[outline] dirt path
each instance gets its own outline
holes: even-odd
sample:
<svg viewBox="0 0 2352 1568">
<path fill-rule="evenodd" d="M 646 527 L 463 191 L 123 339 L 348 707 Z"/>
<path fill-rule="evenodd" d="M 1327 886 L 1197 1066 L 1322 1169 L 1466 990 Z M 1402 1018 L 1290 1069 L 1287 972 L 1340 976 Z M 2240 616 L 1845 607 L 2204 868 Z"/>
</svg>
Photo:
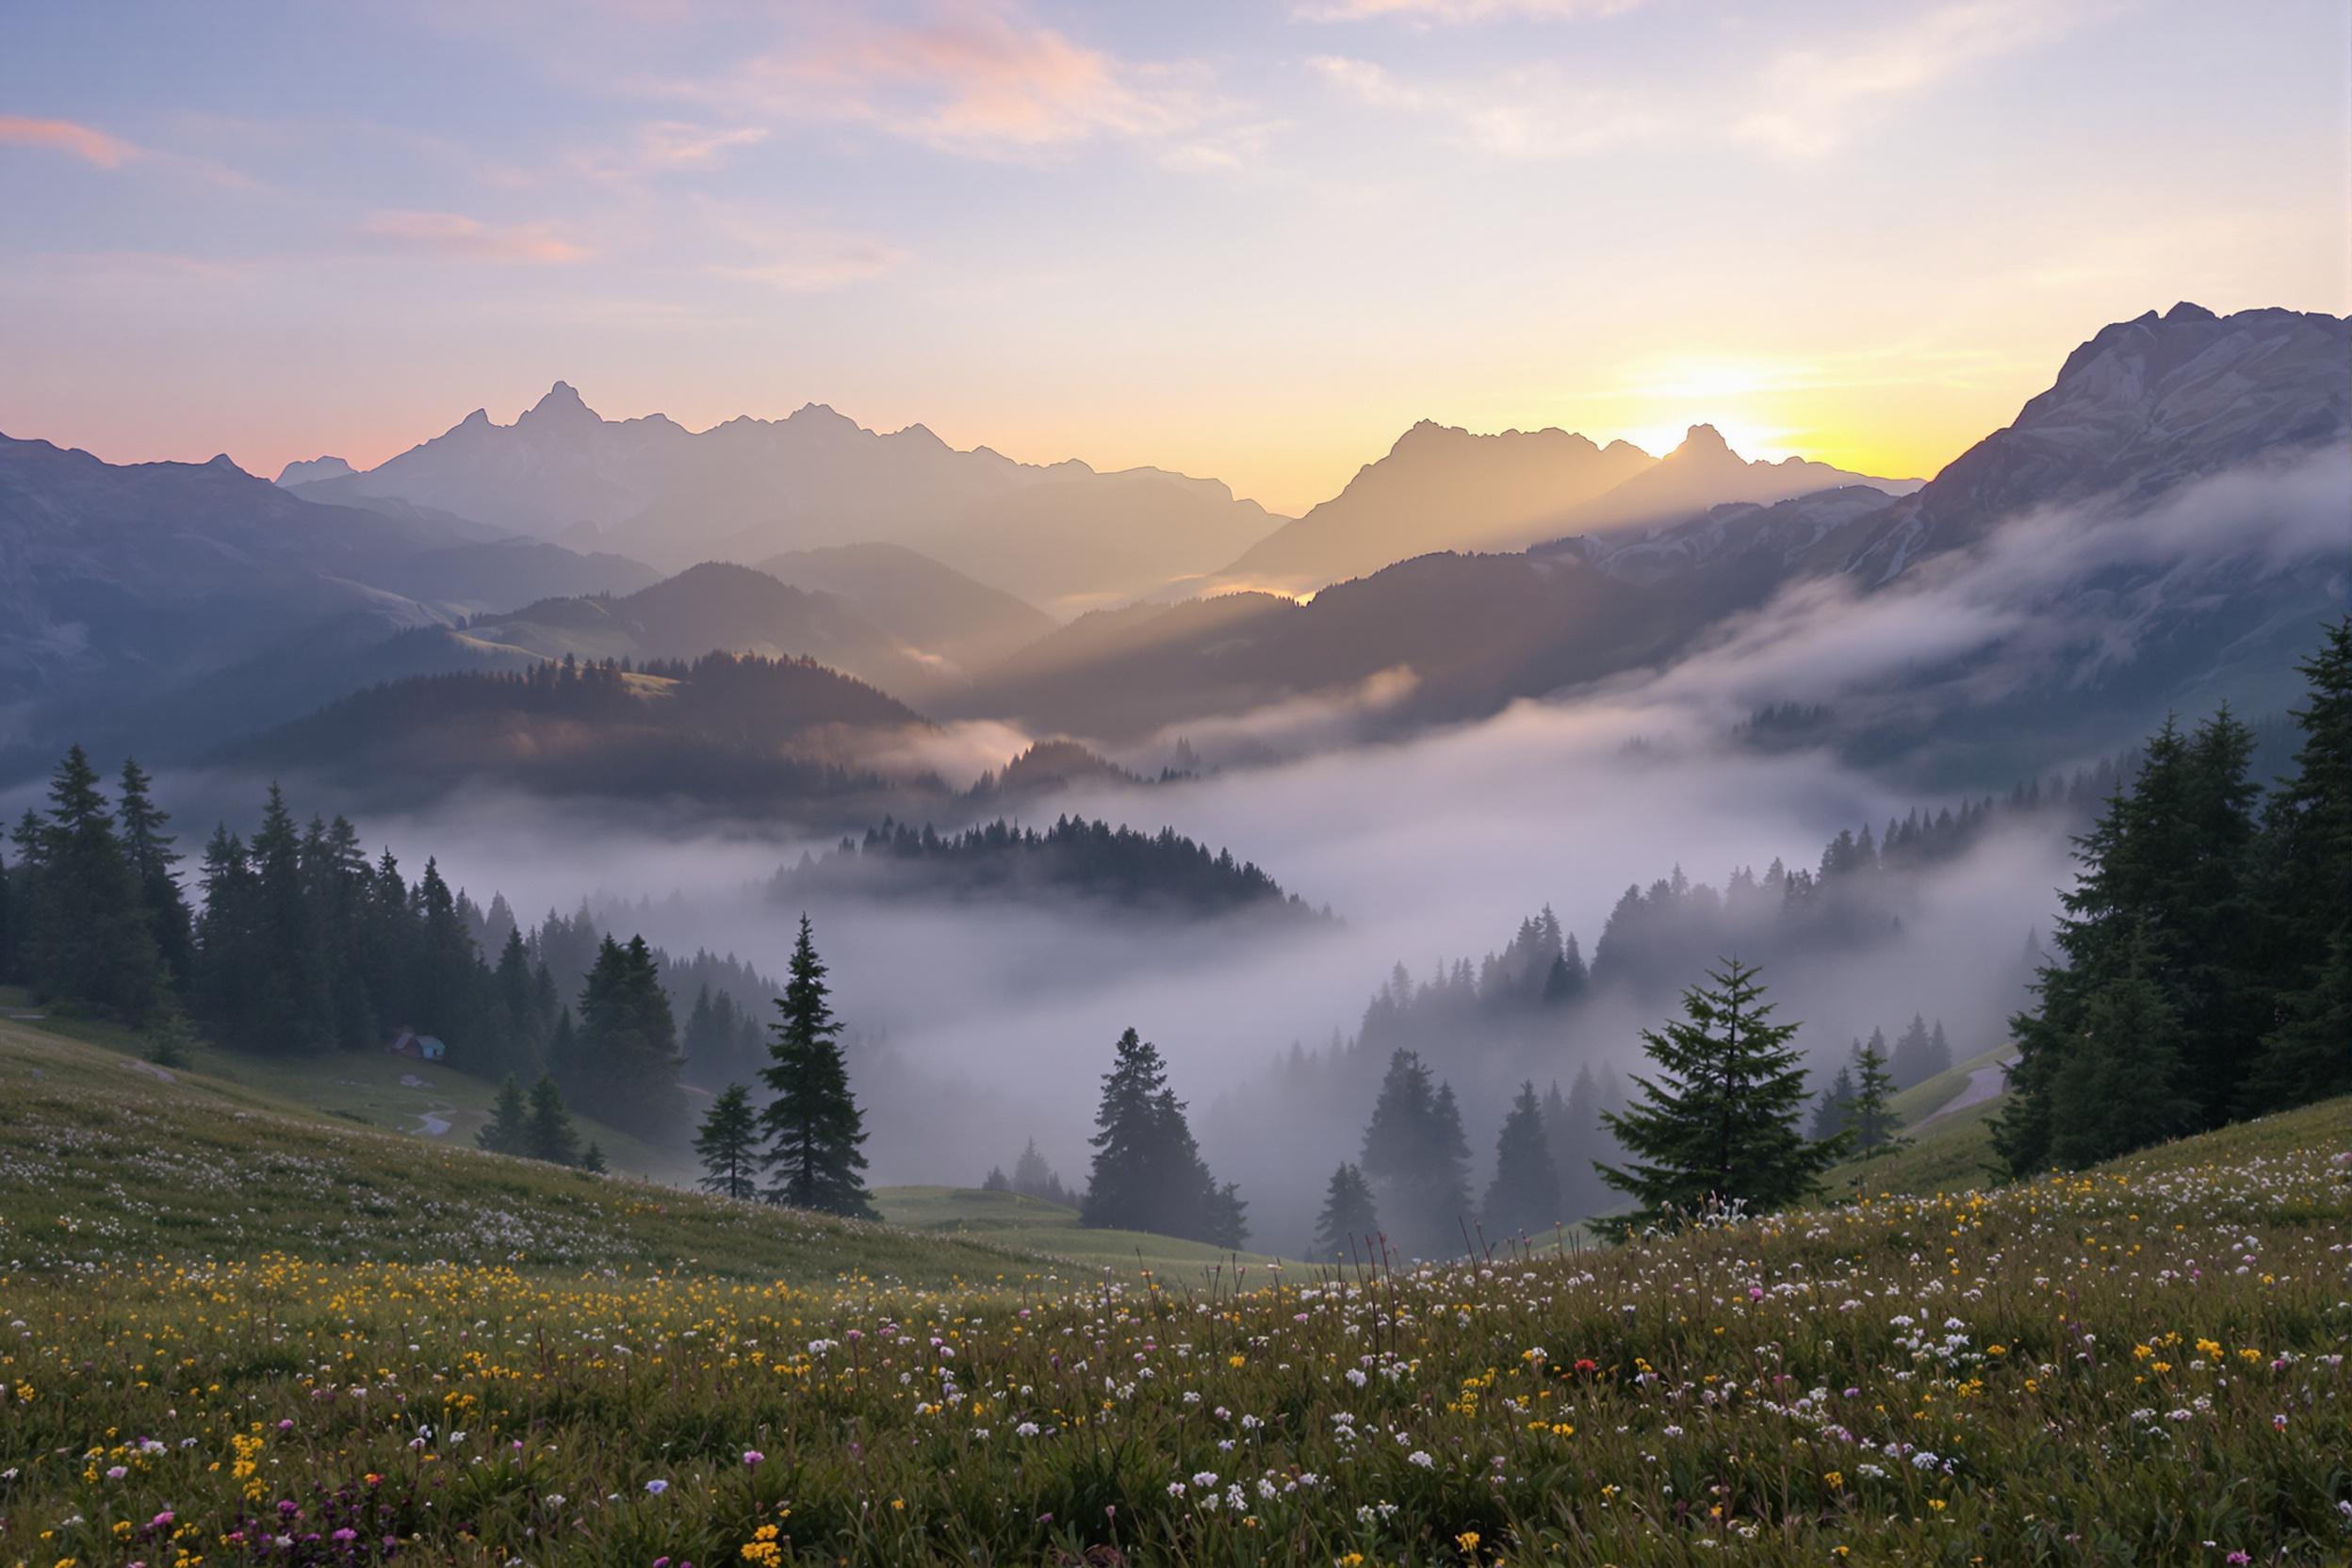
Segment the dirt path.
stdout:
<svg viewBox="0 0 2352 1568">
<path fill-rule="evenodd" d="M 122 1065 L 127 1069 L 146 1073 L 165 1082 L 176 1082 L 176 1075 L 171 1070 L 157 1064 L 136 1058 L 123 1060 Z"/>
<path fill-rule="evenodd" d="M 1973 1070 L 1967 1084 L 1955 1096 L 1922 1118 L 1915 1126 L 1924 1127 L 1943 1118 L 1996 1098 L 2002 1090 L 2005 1072 L 2004 1064 L 1993 1064 Z"/>
<path fill-rule="evenodd" d="M 453 1110 L 454 1106 L 449 1102 L 434 1102 L 428 1110 L 416 1114 L 420 1124 L 416 1131 L 426 1136 L 441 1136 L 451 1131 L 452 1123 L 444 1113 Z"/>
</svg>

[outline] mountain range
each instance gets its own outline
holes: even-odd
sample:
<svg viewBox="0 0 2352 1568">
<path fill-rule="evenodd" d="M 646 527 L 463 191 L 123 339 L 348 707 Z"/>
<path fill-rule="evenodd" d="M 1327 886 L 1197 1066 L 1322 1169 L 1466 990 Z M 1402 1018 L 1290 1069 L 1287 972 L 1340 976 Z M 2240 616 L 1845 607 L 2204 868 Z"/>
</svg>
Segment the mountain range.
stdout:
<svg viewBox="0 0 2352 1568">
<path fill-rule="evenodd" d="M 2067 358 L 2049 390 L 1918 489 L 1802 462 L 1747 463 L 1703 425 L 1664 459 L 1552 430 L 1485 437 L 1423 423 L 1331 500 L 1265 536 L 1219 486 L 1152 471 L 1029 470 L 985 450 L 957 453 L 919 429 L 878 436 L 822 409 L 691 434 L 666 420 L 602 421 L 563 388 L 511 427 L 478 417 L 365 475 L 322 458 L 268 484 L 228 463 L 114 466 L 41 442 L 0 439 L 0 742 L 20 771 L 73 737 L 167 757 L 214 751 L 375 686 L 436 675 L 525 673 L 550 660 L 678 662 L 716 650 L 826 665 L 924 713 L 1141 747 L 1166 730 L 1223 723 L 1238 757 L 1246 735 L 1339 718 L 1348 735 L 1454 721 L 1711 649 L 1735 658 L 1802 604 L 1903 603 L 1906 616 L 1987 627 L 1969 641 L 1902 655 L 1873 699 L 1826 719 L 1818 741 L 1884 757 L 1939 743 L 1948 763 L 2014 777 L 2055 749 L 2093 744 L 2088 720 L 2130 733 L 2167 702 L 2274 702 L 2316 619 L 2344 603 L 2352 541 L 2352 324 L 2329 316 L 2259 309 L 2225 317 L 2187 304 L 2104 328 Z M 1095 542 L 1066 563 L 1080 603 L 1115 580 L 1156 586 L 1066 622 L 1003 586 L 889 537 L 695 554 L 675 576 L 584 542 L 767 538 L 869 525 L 940 537 L 1002 565 L 1077 527 Z M 1320 591 L 1167 596 L 1167 571 L 1218 559 L 1203 582 L 1283 575 Z M 765 473 L 795 498 L 762 524 L 688 504 Z M 1126 488 L 1188 519 L 1189 533 L 1093 510 Z M 944 501 L 921 516 L 895 508 L 921 493 Z"/>
<path fill-rule="evenodd" d="M 1919 482 L 1874 479 L 1795 457 L 1777 463 L 1742 460 L 1711 425 L 1692 426 L 1682 444 L 1660 459 L 1623 440 L 1600 447 L 1587 437 L 1557 429 L 1482 435 L 1424 420 L 1408 431 L 1383 458 L 1362 468 L 1342 493 L 1261 540 L 1213 580 L 1213 585 L 1303 594 L 1431 550 L 1514 550 L 1565 534 L 1625 528 L 1691 514 L 1726 502 L 1767 502 L 1835 487 L 1862 485 L 1891 496 L 1917 490 Z"/>
<path fill-rule="evenodd" d="M 2187 304 L 2105 329 L 2068 358 L 2052 387 L 1911 495 L 1854 483 L 1775 500 L 1734 502 L 1646 523 L 1589 499 L 1559 514 L 1606 525 L 1512 553 L 1432 553 L 1325 589 L 1303 605 L 1250 594 L 1084 616 L 991 671 L 963 703 L 1031 727 L 1126 741 L 1260 708 L 1280 721 L 1303 710 L 1345 713 L 1357 732 L 1482 716 L 1508 703 L 1666 663 L 1754 629 L 1772 605 L 1820 601 L 1832 618 L 1871 595 L 1907 593 L 1920 618 L 1916 654 L 1896 655 L 1878 694 L 1825 719 L 1815 739 L 1878 760 L 1909 753 L 1935 777 L 1981 783 L 2016 776 L 2134 735 L 2171 703 L 2273 708 L 2293 691 L 2295 661 L 2352 593 L 2352 321 L 2264 309 L 2224 318 Z M 1987 557 L 1997 530 L 2046 519 L 2053 539 Z M 1937 616 L 1982 628 L 1941 652 L 1930 633 Z"/>
<path fill-rule="evenodd" d="M 602 419 L 564 382 L 508 426 L 477 410 L 453 428 L 362 473 L 334 458 L 288 466 L 280 482 L 306 498 L 364 507 L 404 503 L 439 509 L 501 529 L 581 548 L 611 549 L 674 569 L 707 558 L 751 560 L 824 547 L 880 543 L 906 546 L 1020 597 L 1053 606 L 1129 597 L 1212 569 L 1269 531 L 1276 520 L 1220 483 L 1147 467 L 1104 473 L 1074 460 L 1048 466 L 1021 465 L 987 448 L 956 450 L 921 424 L 881 434 L 815 403 L 776 421 L 742 416 L 695 433 L 659 414 L 622 421 Z"/>
</svg>

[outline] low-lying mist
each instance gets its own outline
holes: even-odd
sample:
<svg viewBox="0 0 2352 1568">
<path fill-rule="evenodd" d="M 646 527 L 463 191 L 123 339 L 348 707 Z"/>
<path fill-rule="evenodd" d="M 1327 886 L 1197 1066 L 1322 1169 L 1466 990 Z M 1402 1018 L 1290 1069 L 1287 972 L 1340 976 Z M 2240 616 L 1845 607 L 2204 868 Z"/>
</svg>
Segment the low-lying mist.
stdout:
<svg viewBox="0 0 2352 1568">
<path fill-rule="evenodd" d="M 1288 705 L 1191 733 L 1208 772 L 1160 786 L 1088 785 L 1027 804 L 1021 815 L 1040 826 L 1064 810 L 1153 831 L 1165 826 L 1258 864 L 1336 923 L 1148 915 L 1098 903 L 814 892 L 809 906 L 869 1113 L 873 1181 L 974 1184 L 1033 1137 L 1069 1183 L 1083 1185 L 1099 1080 L 1119 1031 L 1132 1025 L 1164 1049 L 1212 1167 L 1250 1200 L 1256 1245 L 1298 1248 L 1331 1166 L 1356 1152 L 1373 1089 L 1360 1070 L 1328 1076 L 1324 1099 L 1305 1106 L 1266 1093 L 1270 1068 L 1297 1043 L 1313 1052 L 1357 1034 L 1367 1002 L 1403 963 L 1415 980 L 1505 946 L 1521 922 L 1548 905 L 1588 957 L 1625 890 L 1681 875 L 1720 887 L 1736 868 L 1816 868 L 1832 838 L 1957 800 L 1915 794 L 1824 745 L 1775 750 L 1738 741 L 1738 721 L 1766 702 L 1928 703 L 1948 717 L 2072 662 L 2076 683 L 2129 674 L 2156 616 L 2282 572 L 2338 586 L 2352 460 L 2328 452 L 2286 468 L 2207 481 L 2151 509 L 2026 516 L 1875 594 L 1808 582 L 1726 624 L 1679 663 L 1410 740 L 1365 743 L 1351 723 L 1378 694 Z M 828 842 L 779 823 L 727 823 L 662 808 L 465 793 L 425 811 L 359 819 L 369 852 L 387 844 L 413 876 L 428 856 L 481 903 L 500 892 L 524 923 L 588 902 L 623 936 L 636 930 L 677 955 L 703 947 L 780 974 L 802 907 L 774 898 L 771 874 Z M 2002 1042 L 2029 932 L 2048 929 L 2070 870 L 2066 811 L 1993 815 L 1957 852 L 1910 867 L 1870 923 L 1767 970 L 1766 982 L 1825 1071 L 1854 1037 L 1923 1015 L 1943 1021 L 1959 1059 Z M 1504 1101 L 1520 1078 L 1567 1081 L 1583 1063 L 1638 1066 L 1641 1030 L 1661 1021 L 1699 964 L 1666 985 L 1601 987 L 1559 1022 L 1431 1054 L 1456 1081 L 1475 1164 L 1489 1160 Z M 253 779 L 188 772 L 159 782 L 190 858 L 216 817 L 250 828 L 262 786 Z M 944 730 L 923 763 L 973 775 L 1001 763 L 1029 738 L 997 725 Z M 2139 731 L 2147 695 L 2125 683 L 2110 702 L 2083 698 L 2104 735 Z M 298 814 L 338 808 L 297 790 Z"/>
<path fill-rule="evenodd" d="M 1253 1080 L 1296 1041 L 1313 1048 L 1355 1032 L 1366 1002 L 1401 961 L 1416 975 L 1503 945 L 1520 921 L 1548 904 L 1588 954 L 1625 888 L 1683 874 L 1719 886 L 1735 867 L 1810 869 L 1838 831 L 1879 825 L 1919 805 L 1818 753 L 1762 754 L 1719 743 L 1671 709 L 1526 704 L 1478 726 L 1157 787 L 1082 789 L 1034 808 L 1032 821 L 1067 810 L 1155 830 L 1164 825 L 1261 864 L 1288 890 L 1333 909 L 1339 922 L 1274 924 L 1255 917 L 1189 920 L 1092 904 L 825 896 L 809 907 L 869 1110 L 873 1181 L 973 1184 L 1033 1136 L 1068 1181 L 1083 1183 L 1100 1075 L 1119 1032 L 1132 1024 L 1163 1047 L 1214 1168 L 1250 1199 L 1259 1245 L 1297 1248 L 1331 1165 L 1353 1154 L 1371 1101 L 1322 1105 L 1309 1123 L 1260 1128 L 1246 1114 Z M 588 902 L 624 936 L 637 929 L 676 954 L 704 947 L 780 974 L 802 907 L 776 903 L 766 883 L 776 868 L 823 844 L 774 825 L 669 830 L 657 813 L 477 795 L 427 813 L 363 822 L 367 842 L 389 846 L 414 874 L 428 855 L 480 902 L 501 892 L 525 922 Z M 1918 1011 L 1945 1021 L 1963 1056 L 1997 1043 L 2026 933 L 2047 923 L 2067 869 L 2062 830 L 2037 819 L 1995 832 L 1919 882 L 1910 916 L 1850 954 L 1768 976 L 1808 1048 L 1827 1054 Z M 1659 1021 L 1660 1000 L 1602 994 L 1555 1040 L 1518 1051 L 1458 1084 L 1476 1160 L 1486 1158 L 1510 1087 L 1521 1076 L 1566 1080 L 1583 1061 L 1638 1062 L 1638 1030 Z"/>
</svg>

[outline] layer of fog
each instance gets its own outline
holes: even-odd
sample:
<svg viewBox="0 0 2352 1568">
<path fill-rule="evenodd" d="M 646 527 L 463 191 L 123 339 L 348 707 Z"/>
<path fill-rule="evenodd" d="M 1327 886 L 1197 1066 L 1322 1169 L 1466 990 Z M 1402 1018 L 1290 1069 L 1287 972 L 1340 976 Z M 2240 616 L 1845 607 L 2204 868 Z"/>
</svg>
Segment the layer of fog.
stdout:
<svg viewBox="0 0 2352 1568">
<path fill-rule="evenodd" d="M 1734 867 L 1812 866 L 1837 831 L 1884 823 L 1916 806 L 1816 755 L 1759 756 L 1716 746 L 1668 710 L 1522 705 L 1490 722 L 1402 744 L 1332 754 L 1161 788 L 1085 790 L 1045 806 L 1155 828 L 1165 825 L 1259 862 L 1285 887 L 1342 916 L 1331 928 L 1148 919 L 1110 909 L 827 897 L 809 908 L 841 1015 L 853 1026 L 874 1117 L 873 1180 L 974 1184 L 1033 1135 L 1068 1180 L 1083 1181 L 1098 1083 L 1119 1031 L 1133 1025 L 1162 1046 L 1214 1165 L 1283 1227 L 1266 1245 L 1296 1247 L 1294 1212 L 1358 1137 L 1368 1104 L 1331 1105 L 1324 1125 L 1272 1141 L 1217 1125 L 1209 1110 L 1291 1046 L 1353 1033 L 1364 1004 L 1400 960 L 1415 972 L 1503 945 L 1522 919 L 1549 904 L 1590 954 L 1609 908 L 1628 886 L 1684 872 L 1718 885 Z M 501 891 L 525 921 L 586 901 L 675 952 L 707 946 L 781 974 L 800 909 L 774 902 L 764 879 L 808 841 L 754 829 L 675 839 L 641 817 L 480 798 L 459 809 L 366 825 L 414 873 L 429 852 L 479 900 Z M 2011 996 L 1987 978 L 2006 973 L 2031 927 L 2046 924 L 2066 865 L 2049 833 L 2001 834 L 1934 875 L 1922 920 L 1854 958 L 1779 978 L 1820 1050 L 1922 1011 L 1946 1020 L 1964 1054 L 1993 1044 Z M 1586 1058 L 1634 1064 L 1644 1016 L 1588 1007 L 1550 1067 L 1564 1082 Z M 1490 1146 L 1500 1099 L 1464 1089 L 1473 1144 Z"/>
<path fill-rule="evenodd" d="M 2237 576 L 2343 571 L 2352 455 L 2333 452 L 2279 472 L 2224 476 L 2137 514 L 2101 509 L 2028 516 L 1873 595 L 1812 583 L 1731 623 L 1695 658 L 1564 701 L 1522 704 L 1486 722 L 1393 744 L 1342 746 L 1348 695 L 1334 717 L 1306 703 L 1233 719 L 1224 731 L 1260 755 L 1290 732 L 1312 737 L 1292 760 L 1150 789 L 1088 788 L 1027 809 L 1040 823 L 1065 808 L 1152 830 L 1166 825 L 1260 863 L 1286 888 L 1342 917 L 1328 930 L 1186 923 L 1107 910 L 831 898 L 810 908 L 842 1016 L 856 1030 L 859 1086 L 874 1108 L 873 1181 L 973 1184 L 1034 1135 L 1067 1181 L 1082 1184 L 1098 1082 L 1120 1029 L 1135 1026 L 1164 1048 L 1218 1174 L 1241 1181 L 1266 1246 L 1289 1250 L 1334 1156 L 1352 1152 L 1368 1104 L 1331 1104 L 1301 1127 L 1217 1126 L 1208 1113 L 1290 1045 L 1353 1032 L 1367 999 L 1400 959 L 1415 972 L 1500 947 L 1522 919 L 1548 903 L 1590 954 L 1606 914 L 1626 887 L 1683 871 L 1717 885 L 1733 867 L 1812 866 L 1836 832 L 1952 802 L 1914 799 L 1819 752 L 1767 755 L 1728 743 L 1729 726 L 1757 704 L 1878 693 L 1928 665 L 1966 672 L 1938 685 L 1939 701 L 1978 702 L 2065 639 L 2128 662 L 2151 595 L 2196 594 L 2224 561 Z M 761 884 L 811 843 L 786 825 L 668 822 L 658 807 L 615 808 L 468 794 L 426 813 L 362 819 L 364 841 L 391 847 L 413 877 L 428 855 L 480 901 L 502 892 L 527 924 L 548 909 L 649 900 L 644 934 L 674 951 L 730 952 L 779 975 L 800 909 L 776 905 Z M 1773 980 L 1817 1058 L 1918 1011 L 1943 1019 L 1962 1057 L 1998 1043 L 2025 933 L 2049 925 L 2070 867 L 2060 824 L 2045 819 L 1994 833 L 1923 877 L 1916 910 L 1896 936 Z M 259 789 L 251 781 L 182 774 L 162 782 L 191 852 L 217 815 L 249 830 Z M 1563 1081 L 1587 1058 L 1632 1065 L 1655 1010 L 1587 1008 L 1550 1066 Z M 977 770 L 1003 762 L 1025 737 L 970 726 L 949 733 L 927 764 Z M 1474 1148 L 1490 1151 L 1500 1105 L 1491 1086 L 1463 1104 Z M 2086 578 L 2123 566 L 2140 571 L 2132 593 L 2081 592 Z M 338 804 L 295 793 L 300 815 Z"/>
</svg>

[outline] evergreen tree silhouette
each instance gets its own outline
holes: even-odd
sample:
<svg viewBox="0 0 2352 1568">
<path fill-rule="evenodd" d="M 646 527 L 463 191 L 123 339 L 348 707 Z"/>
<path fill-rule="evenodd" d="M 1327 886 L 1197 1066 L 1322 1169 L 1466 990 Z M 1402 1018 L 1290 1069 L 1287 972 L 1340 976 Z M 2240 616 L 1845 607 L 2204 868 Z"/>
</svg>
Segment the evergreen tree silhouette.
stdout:
<svg viewBox="0 0 2352 1568">
<path fill-rule="evenodd" d="M 774 1096 L 760 1119 L 769 1141 L 763 1161 L 771 1174 L 768 1194 L 773 1202 L 854 1217 L 877 1217 L 861 1175 L 868 1163 L 861 1148 L 866 1135 L 838 1041 L 841 1026 L 832 1012 L 825 968 L 814 947 L 811 922 L 803 913 L 784 994 L 776 1000 L 779 1017 L 771 1026 L 770 1065 L 761 1075 Z"/>
</svg>

